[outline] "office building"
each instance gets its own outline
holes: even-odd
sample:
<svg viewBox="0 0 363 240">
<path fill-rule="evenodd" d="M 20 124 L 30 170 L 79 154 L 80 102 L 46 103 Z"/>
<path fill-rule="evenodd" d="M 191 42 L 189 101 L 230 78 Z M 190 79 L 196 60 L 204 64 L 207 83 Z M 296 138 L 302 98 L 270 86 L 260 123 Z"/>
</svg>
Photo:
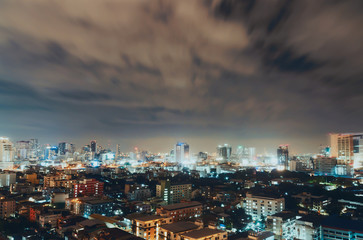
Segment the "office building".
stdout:
<svg viewBox="0 0 363 240">
<path fill-rule="evenodd" d="M 75 145 L 71 143 L 64 142 L 60 142 L 58 146 L 58 151 L 59 155 L 66 155 L 68 153 L 74 153 L 75 151 Z"/>
<path fill-rule="evenodd" d="M 289 166 L 289 154 L 288 145 L 280 145 L 277 150 L 277 155 L 278 163 L 279 167 L 280 167 L 287 170 Z"/>
<path fill-rule="evenodd" d="M 187 184 L 181 183 L 171 183 L 170 180 L 161 180 L 159 184 L 156 187 L 156 196 L 163 199 L 163 200 L 169 204 L 176 203 L 178 203 L 183 200 L 184 201 L 189 201 L 191 198 L 192 188 L 192 184 L 186 183 Z"/>
<path fill-rule="evenodd" d="M 174 222 L 185 220 L 191 220 L 189 219 L 200 217 L 202 214 L 202 205 L 201 203 L 196 201 L 191 201 L 193 202 L 187 202 L 168 205 L 159 207 L 156 211 L 158 215 L 165 217 L 170 217 L 173 221 Z"/>
<path fill-rule="evenodd" d="M 337 162 L 336 158 L 324 157 L 317 157 L 317 158 L 313 160 L 314 164 L 314 170 L 315 174 L 320 175 L 333 175 L 335 174 L 335 170 L 337 163 Z"/>
<path fill-rule="evenodd" d="M 256 159 L 256 149 L 253 147 L 248 147 L 240 145 L 240 146 L 237 147 L 236 152 L 237 158 L 240 164 L 243 165 L 248 165 L 253 164 L 255 159 Z"/>
<path fill-rule="evenodd" d="M 97 151 L 97 145 L 96 140 L 92 140 L 90 145 L 90 149 L 92 153 L 96 153 Z"/>
<path fill-rule="evenodd" d="M 230 145 L 226 144 L 222 145 L 219 145 L 217 148 L 218 160 L 224 162 L 229 162 L 230 160 L 230 159 L 232 152 L 232 147 Z"/>
<path fill-rule="evenodd" d="M 0 137 L 0 169 L 11 169 L 13 168 L 14 152 L 14 148 L 12 143 L 8 138 L 4 137 Z"/>
<path fill-rule="evenodd" d="M 246 212 L 249 216 L 250 214 L 254 220 L 261 219 L 262 215 L 264 217 L 278 213 L 284 210 L 285 208 L 285 199 L 283 198 L 270 197 L 266 196 L 253 195 L 247 192 L 246 196 L 245 203 L 244 202 Z"/>
<path fill-rule="evenodd" d="M 189 161 L 189 145 L 187 143 L 179 142 L 174 146 L 174 154 L 175 162 L 182 164 L 188 161 Z"/>
<path fill-rule="evenodd" d="M 40 151 L 39 146 L 38 139 L 30 139 L 29 141 L 30 149 L 29 158 L 36 158 L 40 156 Z"/>
<path fill-rule="evenodd" d="M 15 145 L 16 153 L 16 158 L 20 160 L 22 160 L 27 159 L 30 154 L 30 141 L 17 141 Z"/>
<path fill-rule="evenodd" d="M 355 167 L 353 168 L 358 168 L 363 166 L 363 133 L 335 133 L 330 135 L 330 144 L 331 142 L 330 156 L 336 158 L 338 161 L 338 165 L 349 165 Z"/>
</svg>

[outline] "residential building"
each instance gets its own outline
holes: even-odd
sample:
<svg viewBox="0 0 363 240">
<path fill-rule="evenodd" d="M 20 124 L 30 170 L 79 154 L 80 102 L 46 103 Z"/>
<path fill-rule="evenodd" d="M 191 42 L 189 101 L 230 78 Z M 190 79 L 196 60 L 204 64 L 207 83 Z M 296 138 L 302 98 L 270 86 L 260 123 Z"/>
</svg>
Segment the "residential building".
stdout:
<svg viewBox="0 0 363 240">
<path fill-rule="evenodd" d="M 82 196 L 103 196 L 104 187 L 104 183 L 99 181 L 95 179 L 84 179 L 84 180 L 77 182 L 79 183 L 74 183 L 72 187 L 72 196 L 75 198 Z"/>
<path fill-rule="evenodd" d="M 163 200 L 169 204 L 178 203 L 182 201 L 190 201 L 192 192 L 192 184 L 188 183 L 171 183 L 170 180 L 161 180 L 159 184 L 156 187 L 156 196 L 163 199 Z"/>
<path fill-rule="evenodd" d="M 247 214 L 252 216 L 253 219 L 258 220 L 256 219 L 261 219 L 262 215 L 264 217 L 278 213 L 284 210 L 285 208 L 285 199 L 283 198 L 254 195 L 247 193 L 246 196 L 244 206 L 245 204 L 245 209 Z"/>
<path fill-rule="evenodd" d="M 266 223 L 266 230 L 271 232 L 275 234 L 275 239 L 292 239 L 294 238 L 295 230 L 295 223 L 297 218 L 296 214 L 291 212 L 283 211 L 270 216 L 267 216 Z"/>
<path fill-rule="evenodd" d="M 155 240 L 159 238 L 160 226 L 166 224 L 172 223 L 172 219 L 170 218 L 154 215 L 141 215 L 139 216 L 135 216 L 132 220 L 132 230 L 133 234 L 144 239 L 151 240 Z"/>
<path fill-rule="evenodd" d="M 172 218 L 173 222 L 184 220 L 188 220 L 188 219 L 200 217 L 202 214 L 202 205 L 200 202 L 192 201 L 194 202 L 189 202 L 173 204 L 159 207 L 156 211 L 159 215 Z"/>
<path fill-rule="evenodd" d="M 72 176 L 67 174 L 63 174 L 64 173 L 60 174 L 50 175 L 44 176 L 43 184 L 44 188 L 48 188 L 55 187 L 61 185 L 67 185 L 69 179 L 70 181 L 72 177 Z M 56 183 L 59 181 L 60 181 L 60 183 Z"/>
<path fill-rule="evenodd" d="M 49 213 L 43 213 L 45 214 L 40 214 L 38 219 L 39 223 L 42 227 L 47 227 L 47 225 L 51 226 L 52 227 L 56 227 L 58 225 L 58 221 L 60 220 L 62 216 L 61 214 Z"/>
<path fill-rule="evenodd" d="M 16 203 L 14 199 L 4 198 L 6 197 L 0 197 L 0 218 L 7 218 L 13 215 L 15 212 Z"/>
<path fill-rule="evenodd" d="M 363 221 L 359 220 L 355 220 L 345 219 L 337 217 L 328 217 L 328 218 L 322 221 L 322 226 L 321 239 L 335 239 L 354 240 L 363 239 Z"/>
<path fill-rule="evenodd" d="M 302 240 L 320 240 L 321 227 L 320 226 L 322 219 L 322 217 L 318 215 L 305 215 L 307 216 L 303 216 L 295 221 L 295 239 Z"/>
<path fill-rule="evenodd" d="M 221 230 L 210 228 L 202 228 L 204 229 L 200 229 L 191 231 L 181 234 L 181 239 L 186 240 L 207 240 L 205 239 L 212 240 L 227 240 L 227 232 Z"/>
<path fill-rule="evenodd" d="M 16 173 L 10 172 L 1 172 L 0 175 L 0 187 L 8 187 L 12 184 L 16 183 Z"/>
<path fill-rule="evenodd" d="M 93 214 L 100 214 L 106 216 L 113 216 L 113 208 L 114 204 L 112 200 L 106 199 L 93 199 L 89 200 L 85 200 L 83 204 L 84 204 L 84 210 L 83 214 L 86 218 L 87 217 Z"/>
<path fill-rule="evenodd" d="M 181 234 L 183 234 L 190 231 L 196 230 L 201 228 L 203 226 L 190 222 L 189 222 L 182 221 L 173 223 L 169 224 L 163 225 L 160 228 L 159 235 L 159 239 L 162 240 L 181 240 Z"/>
</svg>

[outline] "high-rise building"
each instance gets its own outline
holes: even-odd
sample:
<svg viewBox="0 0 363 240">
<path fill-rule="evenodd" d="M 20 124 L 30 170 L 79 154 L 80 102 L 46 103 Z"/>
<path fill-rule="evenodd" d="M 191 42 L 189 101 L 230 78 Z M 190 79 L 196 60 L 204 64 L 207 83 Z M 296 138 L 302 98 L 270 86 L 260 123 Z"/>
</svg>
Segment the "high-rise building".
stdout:
<svg viewBox="0 0 363 240">
<path fill-rule="evenodd" d="M 121 156 L 121 145 L 119 144 L 117 144 L 116 149 L 116 159 Z"/>
<path fill-rule="evenodd" d="M 317 157 L 317 158 L 313 160 L 314 164 L 314 172 L 319 175 L 334 175 L 335 173 L 335 168 L 337 164 L 337 162 L 336 158 L 322 157 Z"/>
<path fill-rule="evenodd" d="M 176 162 L 181 164 L 184 163 L 184 162 L 189 160 L 189 145 L 187 143 L 179 142 L 175 145 L 174 150 L 175 163 Z"/>
<path fill-rule="evenodd" d="M 13 143 L 7 138 L 5 137 L 0 137 L 0 169 L 8 169 L 13 167 L 14 151 Z"/>
<path fill-rule="evenodd" d="M 248 147 L 240 145 L 239 145 L 236 150 L 236 153 L 238 161 L 243 165 L 245 165 L 252 164 L 253 162 L 256 158 L 256 149 L 253 147 Z"/>
<path fill-rule="evenodd" d="M 30 148 L 30 152 L 29 157 L 31 158 L 35 158 L 40 156 L 40 151 L 39 146 L 38 139 L 30 139 L 29 142 Z"/>
<path fill-rule="evenodd" d="M 91 152 L 95 153 L 96 151 L 97 153 L 97 145 L 96 140 L 92 140 L 91 142 L 90 149 L 91 147 Z"/>
<path fill-rule="evenodd" d="M 64 142 L 60 142 L 58 146 L 59 154 L 60 155 L 65 155 L 66 153 L 67 151 L 68 153 L 68 143 Z"/>
<path fill-rule="evenodd" d="M 289 154 L 288 145 L 280 145 L 278 149 L 277 150 L 277 154 L 278 164 L 281 168 L 282 167 L 287 170 L 289 165 Z"/>
<path fill-rule="evenodd" d="M 17 141 L 15 145 L 16 151 L 16 158 L 19 159 L 23 160 L 28 158 L 28 155 L 30 155 L 30 141 Z"/>
<path fill-rule="evenodd" d="M 222 145 L 224 146 L 220 145 L 217 148 L 217 153 L 220 159 L 224 161 L 229 161 L 232 153 L 232 147 L 230 145 L 226 144 Z"/>
<path fill-rule="evenodd" d="M 330 156 L 337 158 L 339 165 L 350 165 L 351 167 L 358 168 L 363 166 L 363 133 L 335 133 L 330 135 L 331 148 L 330 151 Z"/>
</svg>

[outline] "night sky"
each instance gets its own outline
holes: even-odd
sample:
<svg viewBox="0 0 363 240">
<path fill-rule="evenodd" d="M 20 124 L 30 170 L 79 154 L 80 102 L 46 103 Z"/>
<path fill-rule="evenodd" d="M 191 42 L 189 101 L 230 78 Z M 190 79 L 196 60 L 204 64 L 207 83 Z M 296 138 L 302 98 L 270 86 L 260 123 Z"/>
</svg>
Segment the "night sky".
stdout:
<svg viewBox="0 0 363 240">
<path fill-rule="evenodd" d="M 94 138 L 106 144 L 121 143 L 125 151 L 134 146 L 156 151 L 167 151 L 177 139 L 189 142 L 192 151 L 213 151 L 217 144 L 225 143 L 257 146 L 257 152 L 274 149 L 280 144 L 289 144 L 295 152 L 316 151 L 320 143 L 327 143 L 328 132 L 362 131 L 363 115 L 363 1 L 308 0 L 304 1 L 218 1 L 196 0 L 169 1 L 147 0 L 62 0 L 58 1 L 40 0 L 28 1 L 0 0 L 0 136 L 8 136 L 15 140 L 38 138 L 43 142 L 71 141 L 81 145 Z"/>
</svg>

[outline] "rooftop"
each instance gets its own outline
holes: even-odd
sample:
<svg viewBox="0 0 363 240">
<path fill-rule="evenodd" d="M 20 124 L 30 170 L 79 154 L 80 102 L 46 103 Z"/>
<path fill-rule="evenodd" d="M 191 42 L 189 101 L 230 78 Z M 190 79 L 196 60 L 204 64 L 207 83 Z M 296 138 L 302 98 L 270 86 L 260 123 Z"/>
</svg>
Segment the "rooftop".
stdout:
<svg viewBox="0 0 363 240">
<path fill-rule="evenodd" d="M 137 216 L 132 219 L 134 219 L 140 221 L 150 221 L 160 219 L 164 218 L 163 217 L 156 215 L 140 215 L 142 216 Z"/>
<path fill-rule="evenodd" d="M 179 203 L 163 206 L 162 207 L 163 209 L 168 210 L 174 210 L 186 208 L 197 206 L 203 205 L 201 203 L 196 201 L 192 201 L 192 202 Z"/>
<path fill-rule="evenodd" d="M 331 228 L 345 230 L 353 231 L 363 233 L 363 221 L 359 220 L 353 220 L 337 217 L 329 217 L 322 221 L 322 226 L 325 228 Z"/>
<path fill-rule="evenodd" d="M 199 226 L 191 222 L 187 222 L 181 221 L 182 222 L 178 222 L 170 224 L 163 225 L 160 227 L 168 231 L 175 233 L 183 232 L 195 229 L 199 228 L 197 227 Z"/>
<path fill-rule="evenodd" d="M 292 218 L 296 218 L 297 214 L 292 212 L 286 211 L 281 211 L 283 212 L 276 213 L 271 216 L 272 217 L 278 217 L 283 219 L 284 220 L 290 219 Z M 269 215 L 268 217 L 270 217 Z"/>
<path fill-rule="evenodd" d="M 225 232 L 224 231 L 216 229 L 207 228 L 203 228 L 205 229 L 196 230 L 182 234 L 185 238 L 186 237 L 197 239 L 207 237 L 216 234 L 221 233 Z"/>
</svg>

